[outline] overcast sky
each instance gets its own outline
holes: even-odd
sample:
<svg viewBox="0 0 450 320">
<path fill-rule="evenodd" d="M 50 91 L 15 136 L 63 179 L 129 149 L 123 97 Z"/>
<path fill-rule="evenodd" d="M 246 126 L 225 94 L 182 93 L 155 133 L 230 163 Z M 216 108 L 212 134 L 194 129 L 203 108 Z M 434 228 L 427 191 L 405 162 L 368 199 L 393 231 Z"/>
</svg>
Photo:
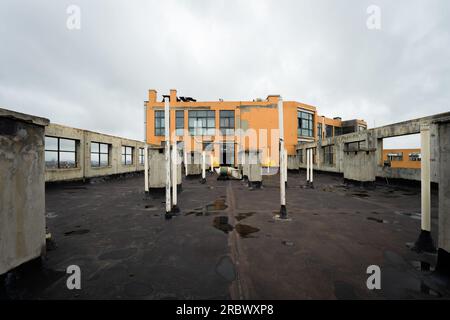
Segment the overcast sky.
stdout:
<svg viewBox="0 0 450 320">
<path fill-rule="evenodd" d="M 0 106 L 22 112 L 48 117 L 52 122 L 143 140 L 143 103 L 150 88 L 156 89 L 159 95 L 168 93 L 169 88 L 177 88 L 180 95 L 191 96 L 199 100 L 250 100 L 270 94 L 281 94 L 285 100 L 294 100 L 317 106 L 320 114 L 331 117 L 362 118 L 372 127 L 450 110 L 450 0 L 399 1 L 330 0 L 326 1 L 202 0 L 191 1 L 47 0 L 0 0 Z M 78 5 L 81 11 L 81 29 L 69 30 L 66 25 L 69 15 L 66 11 L 70 5 Z M 369 15 L 366 8 L 376 4 L 381 10 L 381 29 L 369 29 L 366 23 Z M 399 143 L 413 147 L 417 138 Z"/>
</svg>

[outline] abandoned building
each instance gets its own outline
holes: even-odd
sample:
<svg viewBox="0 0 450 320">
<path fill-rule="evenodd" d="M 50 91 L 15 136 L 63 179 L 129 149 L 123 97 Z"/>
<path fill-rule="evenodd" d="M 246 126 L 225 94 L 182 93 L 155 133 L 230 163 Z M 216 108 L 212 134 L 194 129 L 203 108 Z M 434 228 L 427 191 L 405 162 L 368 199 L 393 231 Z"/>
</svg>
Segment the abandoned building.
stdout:
<svg viewBox="0 0 450 320">
<path fill-rule="evenodd" d="M 334 299 L 449 298 L 450 248 L 450 112 L 369 129 L 363 120 L 346 121 L 319 116 L 315 107 L 292 101 L 282 101 L 280 96 L 272 95 L 263 100 L 232 102 L 201 102 L 191 98 L 178 97 L 175 89 L 158 101 L 156 90 L 149 90 L 149 100 L 145 102 L 146 141 L 137 141 L 51 123 L 46 119 L 0 108 L 0 298 L 18 299 Z M 166 187 L 168 153 L 162 146 L 165 141 L 164 108 L 170 102 L 170 126 L 175 133 L 174 144 L 179 152 L 180 163 L 173 167 L 172 176 L 180 210 L 170 221 L 164 219 L 166 201 L 159 189 Z M 278 170 L 278 140 L 266 139 L 265 150 L 239 149 L 239 137 L 233 133 L 239 129 L 256 131 L 279 128 L 277 105 L 283 107 L 286 171 Z M 412 134 L 421 134 L 421 150 L 383 150 L 383 139 Z M 381 266 L 382 289 L 373 291 L 366 286 L 367 268 L 371 265 Z M 81 289 L 73 291 L 66 286 L 67 268 L 72 265 L 79 266 L 82 272 Z M 273 219 L 279 208 L 279 196 L 283 185 L 289 220 Z M 208 173 L 204 152 L 197 161 L 189 162 L 181 156 L 196 150 L 209 151 Z M 403 166 L 394 165 L 400 154 L 416 164 Z M 240 150 L 255 161 L 241 161 Z M 26 269 L 35 260 L 42 261 L 37 268 Z M 284 175 L 286 185 L 277 181 L 278 172 Z M 216 137 L 216 131 L 225 132 L 224 136 Z"/>
</svg>

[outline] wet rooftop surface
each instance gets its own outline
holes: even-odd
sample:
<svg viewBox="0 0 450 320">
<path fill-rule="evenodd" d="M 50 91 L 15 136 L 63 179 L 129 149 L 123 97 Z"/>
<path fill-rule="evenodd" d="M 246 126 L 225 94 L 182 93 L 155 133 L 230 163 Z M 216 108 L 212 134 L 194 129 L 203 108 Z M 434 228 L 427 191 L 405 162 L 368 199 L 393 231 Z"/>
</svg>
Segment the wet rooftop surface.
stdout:
<svg viewBox="0 0 450 320">
<path fill-rule="evenodd" d="M 437 299 L 450 297 L 450 290 L 447 282 L 433 273 L 437 255 L 413 252 L 410 248 L 419 235 L 420 225 L 420 188 L 409 186 L 379 185 L 370 189 L 343 184 L 343 177 L 326 174 L 315 174 L 315 189 L 305 189 L 305 173 L 289 172 L 287 191 L 288 222 L 274 219 L 280 208 L 278 176 L 264 176 L 263 189 L 250 189 L 244 181 L 218 181 L 215 174 L 208 174 L 206 184 L 200 184 L 198 178 L 184 179 L 178 198 L 181 214 L 170 220 L 164 220 L 164 192 L 143 193 L 143 175 L 91 184 L 69 184 L 46 188 L 47 224 L 52 237 L 42 268 L 33 268 L 9 274 L 7 295 L 11 298 L 54 299 L 262 299 Z M 67 275 L 64 270 L 70 265 L 78 265 L 81 269 L 81 290 L 68 290 L 66 286 Z M 367 275 L 366 270 L 369 265 L 378 265 L 381 269 L 381 290 L 369 291 L 366 285 Z M 432 194 L 432 237 L 437 243 L 437 194 Z"/>
</svg>

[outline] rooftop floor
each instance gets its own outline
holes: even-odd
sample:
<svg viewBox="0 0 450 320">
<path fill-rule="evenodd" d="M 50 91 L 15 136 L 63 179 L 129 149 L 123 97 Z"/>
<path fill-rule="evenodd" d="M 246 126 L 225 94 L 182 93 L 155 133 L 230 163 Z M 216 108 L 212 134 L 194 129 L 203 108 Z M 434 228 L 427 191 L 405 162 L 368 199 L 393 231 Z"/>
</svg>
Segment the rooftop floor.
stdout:
<svg viewBox="0 0 450 320">
<path fill-rule="evenodd" d="M 315 174 L 315 189 L 304 189 L 305 173 L 288 173 L 287 206 L 290 221 L 278 221 L 273 218 L 279 210 L 278 176 L 264 176 L 263 189 L 250 190 L 244 181 L 218 181 L 215 174 L 208 175 L 206 184 L 200 184 L 197 178 L 184 180 L 178 199 L 181 214 L 168 221 L 164 219 L 164 193 L 152 193 L 147 197 L 143 192 L 143 175 L 93 184 L 72 184 L 46 188 L 47 223 L 56 246 L 47 252 L 43 269 L 25 272 L 8 291 L 11 298 L 56 299 L 339 299 L 450 298 L 449 285 L 432 273 L 436 258 L 434 254 L 419 254 L 411 250 L 411 245 L 418 238 L 420 227 L 420 188 L 407 186 L 377 185 L 373 190 L 343 184 L 343 177 L 327 174 Z M 80 266 L 82 277 L 82 289 L 71 291 L 66 288 L 66 267 L 73 264 Z M 379 265 L 381 269 L 381 290 L 369 291 L 366 285 L 366 268 L 371 265 Z M 437 194 L 432 194 L 432 237 L 437 241 Z"/>
</svg>

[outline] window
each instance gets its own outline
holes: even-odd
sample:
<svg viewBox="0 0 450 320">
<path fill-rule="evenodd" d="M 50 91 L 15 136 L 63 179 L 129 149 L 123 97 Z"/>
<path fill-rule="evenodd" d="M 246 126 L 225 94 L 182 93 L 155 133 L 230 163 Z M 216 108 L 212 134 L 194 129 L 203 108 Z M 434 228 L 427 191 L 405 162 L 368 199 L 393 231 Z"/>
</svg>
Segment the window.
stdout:
<svg viewBox="0 0 450 320">
<path fill-rule="evenodd" d="M 314 137 L 313 136 L 313 114 L 307 112 L 299 111 L 298 112 L 298 136 Z"/>
<path fill-rule="evenodd" d="M 409 156 L 409 160 L 412 161 L 421 161 L 421 154 L 419 153 L 410 153 Z"/>
<path fill-rule="evenodd" d="M 183 136 L 184 134 L 184 111 L 182 110 L 177 110 L 176 113 L 176 135 L 179 136 Z"/>
<path fill-rule="evenodd" d="M 144 155 L 145 149 L 143 148 L 139 148 L 139 163 L 140 165 L 144 165 L 144 159 L 145 161 Z"/>
<path fill-rule="evenodd" d="M 318 138 L 319 142 L 321 142 L 323 137 L 322 130 L 322 123 L 319 123 L 318 126 L 317 130 L 318 132 Z"/>
<path fill-rule="evenodd" d="M 327 137 L 332 137 L 333 135 L 333 126 L 331 125 L 326 125 L 326 137 L 329 138 Z"/>
<path fill-rule="evenodd" d="M 335 127 L 335 136 L 339 136 L 343 134 L 343 132 L 342 127 Z"/>
<path fill-rule="evenodd" d="M 221 111 L 220 112 L 220 129 L 222 134 L 225 135 L 234 135 L 235 123 L 235 112 L 233 111 L 223 110 Z"/>
<path fill-rule="evenodd" d="M 165 134 L 165 118 L 164 111 L 160 110 L 155 110 L 155 118 L 154 116 L 155 122 L 155 136 L 164 136 Z"/>
<path fill-rule="evenodd" d="M 333 165 L 334 163 L 334 146 L 330 145 L 331 146 L 325 146 L 324 149 L 324 164 Z"/>
<path fill-rule="evenodd" d="M 45 136 L 45 164 L 47 168 L 77 168 L 77 161 L 76 148 L 77 140 L 68 139 L 55 137 L 51 137 Z"/>
<path fill-rule="evenodd" d="M 299 162 L 303 164 L 304 163 L 303 158 L 303 149 L 299 149 L 298 152 L 298 154 Z"/>
<path fill-rule="evenodd" d="M 388 153 L 387 155 L 388 161 L 403 161 L 403 153 Z"/>
<path fill-rule="evenodd" d="M 109 144 L 95 142 L 91 142 L 91 166 L 94 167 L 105 167 L 109 165 Z"/>
<path fill-rule="evenodd" d="M 122 146 L 121 151 L 122 149 L 121 154 L 122 164 L 125 165 L 129 165 L 133 164 L 133 154 L 134 148 L 132 147 L 126 146 Z"/>
<path fill-rule="evenodd" d="M 188 121 L 189 127 L 189 131 L 191 135 L 215 135 L 215 111 L 205 110 L 200 111 L 189 111 L 189 117 Z"/>
<path fill-rule="evenodd" d="M 209 152 L 212 151 L 214 151 L 214 146 L 213 142 L 204 142 L 202 143 L 203 151 Z"/>
</svg>

